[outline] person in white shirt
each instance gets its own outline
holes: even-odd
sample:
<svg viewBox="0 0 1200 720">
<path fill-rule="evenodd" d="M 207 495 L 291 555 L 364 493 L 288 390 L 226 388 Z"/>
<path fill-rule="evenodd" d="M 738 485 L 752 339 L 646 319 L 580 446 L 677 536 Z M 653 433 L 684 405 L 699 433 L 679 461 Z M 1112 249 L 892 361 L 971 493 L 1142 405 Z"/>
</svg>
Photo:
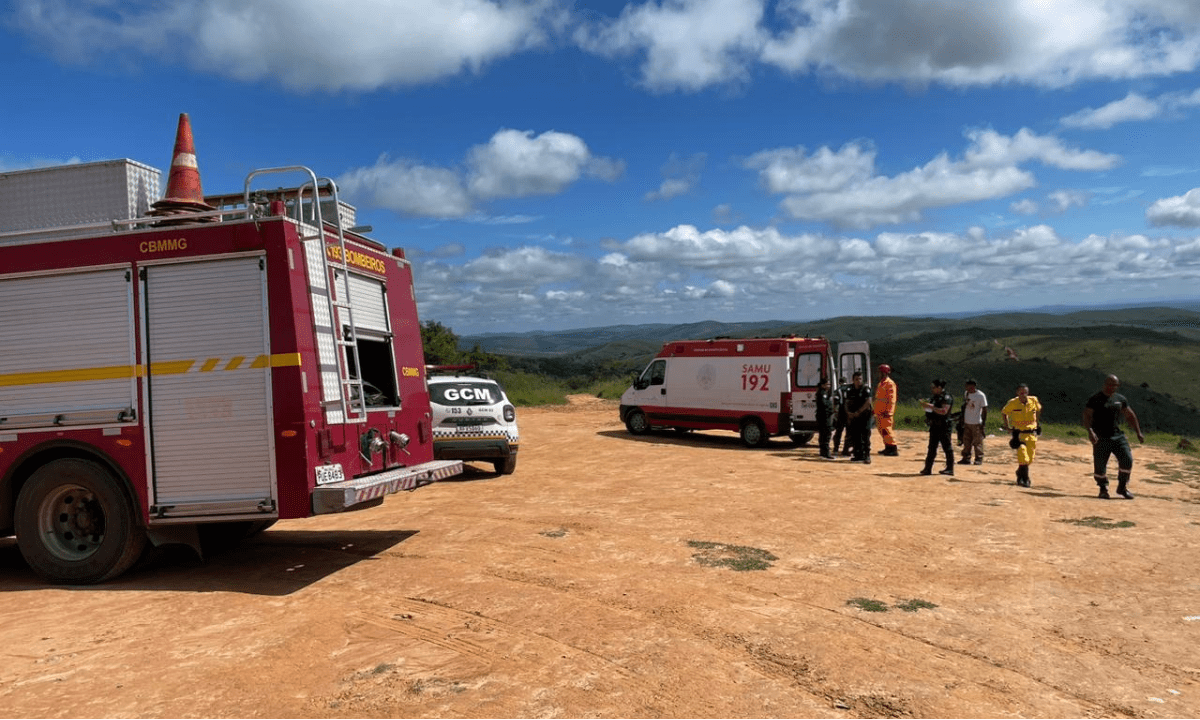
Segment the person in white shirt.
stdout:
<svg viewBox="0 0 1200 720">
<path fill-rule="evenodd" d="M 960 464 L 970 464 L 972 452 L 974 453 L 974 465 L 982 465 L 984 456 L 984 439 L 985 435 L 984 426 L 986 422 L 988 404 L 986 395 L 977 389 L 977 382 L 973 379 L 968 379 L 965 384 L 966 388 L 964 393 L 963 416 L 962 455 Z"/>
</svg>

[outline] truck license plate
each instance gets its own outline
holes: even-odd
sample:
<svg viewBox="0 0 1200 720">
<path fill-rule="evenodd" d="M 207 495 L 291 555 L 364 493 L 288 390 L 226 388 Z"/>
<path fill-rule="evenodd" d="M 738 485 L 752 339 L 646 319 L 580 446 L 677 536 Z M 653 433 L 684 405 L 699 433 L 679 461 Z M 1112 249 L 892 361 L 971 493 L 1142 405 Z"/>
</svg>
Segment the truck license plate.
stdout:
<svg viewBox="0 0 1200 720">
<path fill-rule="evenodd" d="M 332 465 L 324 465 L 315 467 L 316 477 L 316 484 L 319 486 L 343 481 L 345 479 L 341 464 L 334 464 Z"/>
</svg>

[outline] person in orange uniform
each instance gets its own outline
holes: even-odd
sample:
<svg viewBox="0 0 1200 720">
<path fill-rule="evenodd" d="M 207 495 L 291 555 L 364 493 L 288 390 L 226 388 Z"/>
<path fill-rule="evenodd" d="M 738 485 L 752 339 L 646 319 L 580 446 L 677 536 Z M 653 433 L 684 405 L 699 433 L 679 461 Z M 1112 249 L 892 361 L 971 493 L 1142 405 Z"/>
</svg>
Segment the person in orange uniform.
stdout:
<svg viewBox="0 0 1200 720">
<path fill-rule="evenodd" d="M 873 411 L 884 446 L 883 450 L 878 454 L 886 456 L 897 456 L 898 452 L 894 430 L 894 418 L 897 401 L 897 384 L 890 378 L 891 368 L 886 364 L 882 364 L 877 367 L 880 378 L 874 396 Z"/>
<path fill-rule="evenodd" d="M 1037 397 L 1029 395 L 1029 388 L 1024 382 L 1017 386 L 1017 396 L 1008 401 L 1001 412 L 1003 429 L 1012 433 L 1010 446 L 1017 451 L 1018 468 L 1016 472 L 1016 484 L 1023 487 L 1031 487 L 1029 467 L 1033 462 L 1036 450 L 1037 436 L 1041 434 L 1040 419 L 1042 408 Z"/>
</svg>

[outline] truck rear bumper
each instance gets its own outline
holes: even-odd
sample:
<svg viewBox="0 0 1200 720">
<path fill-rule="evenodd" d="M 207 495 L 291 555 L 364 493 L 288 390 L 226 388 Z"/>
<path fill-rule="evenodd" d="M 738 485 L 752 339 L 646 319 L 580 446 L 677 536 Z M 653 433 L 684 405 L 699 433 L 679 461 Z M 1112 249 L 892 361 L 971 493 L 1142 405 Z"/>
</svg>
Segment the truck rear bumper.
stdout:
<svg viewBox="0 0 1200 720">
<path fill-rule="evenodd" d="M 316 487 L 313 492 L 312 499 L 313 514 L 324 514 L 342 512 L 354 509 L 358 506 L 400 491 L 414 490 L 425 485 L 462 473 L 462 462 L 458 460 L 436 460 L 419 465 L 391 470 Z"/>
</svg>

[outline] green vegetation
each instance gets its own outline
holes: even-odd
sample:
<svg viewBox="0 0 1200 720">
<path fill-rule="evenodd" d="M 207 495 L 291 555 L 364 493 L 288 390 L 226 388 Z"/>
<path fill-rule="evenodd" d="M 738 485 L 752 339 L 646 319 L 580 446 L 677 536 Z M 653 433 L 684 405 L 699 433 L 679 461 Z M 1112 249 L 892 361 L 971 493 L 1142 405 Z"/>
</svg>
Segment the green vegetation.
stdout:
<svg viewBox="0 0 1200 720">
<path fill-rule="evenodd" d="M 772 562 L 779 558 L 765 550 L 751 547 L 731 545 L 717 542 L 688 540 L 688 546 L 701 551 L 692 556 L 697 563 L 709 567 L 725 567 L 740 572 L 769 569 Z"/>
<path fill-rule="evenodd" d="M 916 612 L 922 609 L 934 609 L 938 607 L 936 604 L 922 599 L 911 599 L 895 605 L 897 608 L 905 612 Z"/>
<path fill-rule="evenodd" d="M 881 601 L 867 598 L 858 597 L 847 600 L 846 604 L 860 609 L 867 612 L 887 612 L 888 608 L 887 604 Z"/>
<path fill-rule="evenodd" d="M 1074 519 L 1062 519 L 1057 521 L 1081 526 L 1107 530 L 1134 527 L 1135 523 L 1131 521 L 1113 521 L 1109 518 L 1097 516 L 1089 516 L 1084 518 Z"/>
</svg>

